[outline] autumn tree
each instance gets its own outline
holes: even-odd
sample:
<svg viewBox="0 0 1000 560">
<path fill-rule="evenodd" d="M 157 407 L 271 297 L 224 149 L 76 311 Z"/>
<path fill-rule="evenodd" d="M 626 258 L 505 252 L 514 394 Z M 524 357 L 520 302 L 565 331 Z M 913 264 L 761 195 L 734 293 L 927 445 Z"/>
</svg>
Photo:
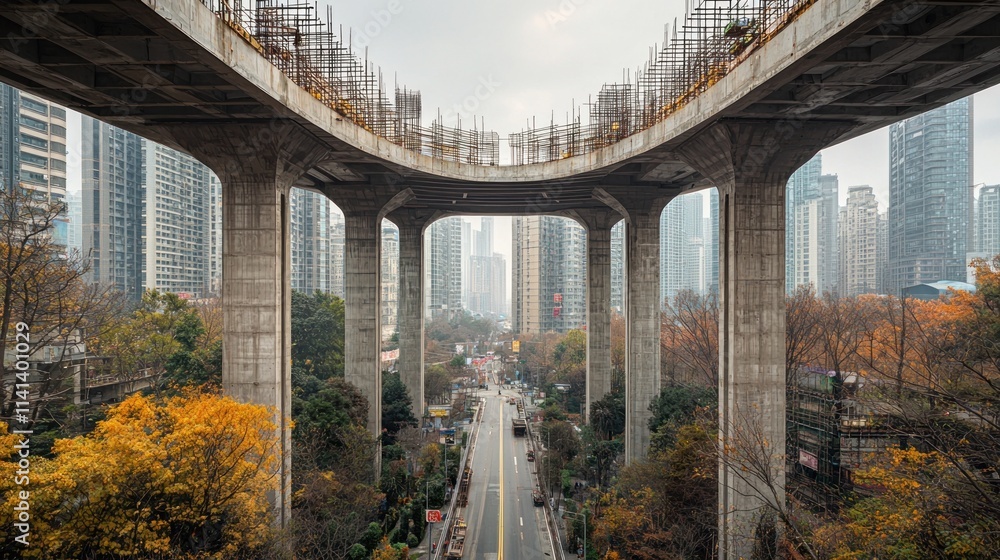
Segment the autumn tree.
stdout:
<svg viewBox="0 0 1000 560">
<path fill-rule="evenodd" d="M 425 396 L 431 402 L 438 402 L 442 399 L 450 395 L 451 385 L 451 376 L 446 368 L 439 364 L 435 364 L 426 368 L 424 379 L 425 389 Z"/>
<path fill-rule="evenodd" d="M 1000 529 L 998 518 L 990 515 L 956 516 L 957 511 L 967 510 L 963 502 L 977 503 L 979 496 L 969 493 L 969 488 L 963 481 L 965 476 L 949 459 L 935 452 L 926 453 L 910 448 L 889 450 L 886 454 L 873 457 L 868 466 L 856 473 L 856 482 L 869 490 L 846 510 L 841 518 L 818 529 L 814 539 L 819 553 L 826 557 L 842 558 L 951 559 L 980 559 L 995 558 L 998 551 L 996 534 Z"/>
<path fill-rule="evenodd" d="M 18 379 L 14 360 L 4 360 L 0 390 L 0 420 L 17 420 L 18 427 L 35 429 L 36 441 L 32 452 L 43 452 L 42 432 L 57 433 L 65 420 L 64 408 L 71 399 L 75 369 L 69 365 L 69 357 L 105 328 L 121 301 L 110 288 L 88 285 L 82 280 L 88 269 L 79 254 L 69 254 L 53 240 L 55 225 L 65 213 L 65 204 L 50 201 L 39 193 L 19 186 L 0 190 L 0 356 L 24 355 L 33 366 Z M 16 400 L 30 403 L 25 413 L 17 409 Z M 58 358 L 41 358 L 44 353 Z"/>
<path fill-rule="evenodd" d="M 107 417 L 90 435 L 56 441 L 54 459 L 32 461 L 32 546 L 18 550 L 27 558 L 105 557 L 126 558 L 176 557 L 223 558 L 266 556 L 271 534 L 272 512 L 266 494 L 276 489 L 277 454 L 273 411 L 258 405 L 238 403 L 229 398 L 210 394 L 189 393 L 160 401 L 136 394 L 108 411 Z M 0 514 L 8 538 L 15 493 L 4 488 L 7 503 Z M 4 472 L 15 468 L 11 463 L 3 462 Z M 14 477 L 5 477 L 0 484 L 10 484 Z"/>
<path fill-rule="evenodd" d="M 793 376 L 799 366 L 817 361 L 818 355 L 818 349 L 822 333 L 822 303 L 817 299 L 814 288 L 810 285 L 799 285 L 792 294 L 786 296 L 786 374 L 789 384 L 794 382 Z"/>
<path fill-rule="evenodd" d="M 693 382 L 711 387 L 718 386 L 719 352 L 719 318 L 718 301 L 714 294 L 702 296 L 690 290 L 686 290 L 678 293 L 672 302 L 668 302 L 661 337 L 661 345 L 668 344 L 663 351 L 672 355 L 691 372 Z"/>
<path fill-rule="evenodd" d="M 717 521 L 717 463 L 713 414 L 690 416 L 691 422 L 678 427 L 671 447 L 652 452 L 647 461 L 633 463 L 622 470 L 614 488 L 600 495 L 594 508 L 597 515 L 592 526 L 591 541 L 596 549 L 617 554 L 619 558 L 661 559 L 714 557 Z"/>
</svg>

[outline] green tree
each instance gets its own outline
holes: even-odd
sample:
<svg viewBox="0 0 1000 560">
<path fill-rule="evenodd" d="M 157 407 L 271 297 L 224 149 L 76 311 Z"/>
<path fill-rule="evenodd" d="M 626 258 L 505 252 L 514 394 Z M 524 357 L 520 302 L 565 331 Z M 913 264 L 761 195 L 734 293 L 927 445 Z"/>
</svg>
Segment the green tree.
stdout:
<svg viewBox="0 0 1000 560">
<path fill-rule="evenodd" d="M 676 433 L 679 428 L 696 420 L 696 412 L 700 409 L 708 409 L 713 411 L 717 409 L 718 395 L 716 390 L 694 386 L 673 385 L 662 388 L 660 394 L 649 406 L 654 415 L 649 422 L 650 429 L 654 436 L 651 442 L 651 451 L 671 449 L 675 443 Z"/>
<path fill-rule="evenodd" d="M 322 380 L 343 375 L 344 323 L 344 302 L 336 296 L 319 292 L 309 295 L 293 290 L 291 311 L 292 317 L 292 367 Z"/>
<path fill-rule="evenodd" d="M 592 404 L 590 414 L 590 423 L 598 437 L 604 440 L 609 440 L 624 433 L 625 425 L 625 404 L 624 393 L 619 391 L 613 391 Z"/>
<path fill-rule="evenodd" d="M 394 435 L 405 426 L 417 426 L 417 421 L 412 411 L 412 400 L 405 385 L 401 381 L 398 372 L 383 372 L 382 395 L 382 415 L 381 420 L 386 444 L 391 444 L 395 442 Z"/>
</svg>

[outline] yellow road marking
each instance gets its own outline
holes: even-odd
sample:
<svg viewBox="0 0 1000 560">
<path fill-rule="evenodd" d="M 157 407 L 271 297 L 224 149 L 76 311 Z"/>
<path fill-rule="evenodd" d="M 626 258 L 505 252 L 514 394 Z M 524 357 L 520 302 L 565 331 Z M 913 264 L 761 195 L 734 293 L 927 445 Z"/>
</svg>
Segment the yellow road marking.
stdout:
<svg viewBox="0 0 1000 560">
<path fill-rule="evenodd" d="M 504 517 L 503 466 L 504 462 L 503 451 L 503 407 L 500 405 L 500 462 L 500 472 L 499 496 L 500 504 L 499 508 L 498 551 L 497 560 L 503 560 L 504 540 Z"/>
</svg>

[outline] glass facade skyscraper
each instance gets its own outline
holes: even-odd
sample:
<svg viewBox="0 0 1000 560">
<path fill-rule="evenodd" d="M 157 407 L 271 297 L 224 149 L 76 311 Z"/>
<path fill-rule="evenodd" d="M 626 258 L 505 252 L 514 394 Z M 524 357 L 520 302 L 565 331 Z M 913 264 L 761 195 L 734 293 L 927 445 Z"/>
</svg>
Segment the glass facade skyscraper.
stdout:
<svg viewBox="0 0 1000 560">
<path fill-rule="evenodd" d="M 919 283 L 947 280 L 966 281 L 966 254 L 974 245 L 973 210 L 973 104 L 969 97 L 890 126 L 890 194 L 888 228 L 888 268 L 887 289 L 890 294 L 899 294 L 902 288 Z"/>
</svg>

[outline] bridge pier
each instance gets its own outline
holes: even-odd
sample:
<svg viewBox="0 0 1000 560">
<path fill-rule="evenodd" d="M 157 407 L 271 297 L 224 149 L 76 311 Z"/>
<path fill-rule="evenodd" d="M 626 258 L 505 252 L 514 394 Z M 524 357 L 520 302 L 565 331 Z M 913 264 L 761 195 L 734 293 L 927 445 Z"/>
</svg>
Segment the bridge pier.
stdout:
<svg viewBox="0 0 1000 560">
<path fill-rule="evenodd" d="M 587 229 L 587 345 L 585 422 L 589 424 L 591 420 L 591 408 L 594 402 L 599 401 L 611 392 L 611 313 L 610 309 L 611 291 L 611 227 L 621 219 L 621 215 L 609 208 L 606 209 L 583 209 L 572 212 Z"/>
<path fill-rule="evenodd" d="M 437 213 L 421 213 L 421 211 L 398 209 L 387 217 L 399 228 L 399 352 L 398 369 L 402 382 L 407 388 L 413 401 L 413 413 L 418 419 L 422 418 L 425 410 L 424 343 L 424 232 Z"/>
<path fill-rule="evenodd" d="M 626 220 L 625 258 L 626 280 L 626 408 L 625 453 L 627 464 L 648 457 L 650 438 L 648 423 L 652 415 L 648 407 L 660 391 L 660 319 L 661 303 L 659 299 L 659 232 L 660 214 L 673 195 L 646 188 L 613 189 L 609 187 L 595 190 L 595 196 L 619 212 Z"/>
<path fill-rule="evenodd" d="M 678 154 L 717 185 L 720 195 L 720 287 L 719 445 L 722 450 L 719 467 L 719 560 L 750 558 L 755 549 L 769 555 L 776 547 L 785 508 L 785 439 L 786 415 L 785 392 L 785 193 L 787 180 L 796 169 L 845 130 L 842 123 L 795 122 L 723 121 L 710 126 L 684 145 Z"/>
<path fill-rule="evenodd" d="M 326 194 L 343 210 L 345 221 L 345 254 L 344 259 L 345 289 L 345 379 L 361 391 L 369 403 L 366 428 L 376 438 L 381 435 L 381 396 L 382 380 L 381 357 L 381 222 L 387 213 L 397 208 L 412 195 L 409 191 L 401 187 L 385 186 L 372 186 L 363 188 L 341 189 L 327 189 Z"/>
<path fill-rule="evenodd" d="M 276 526 L 283 528 L 289 523 L 291 509 L 291 292 L 289 227 L 290 221 L 288 197 L 292 184 L 329 150 L 291 126 L 270 124 L 161 127 L 160 131 L 216 172 L 222 184 L 223 223 L 222 256 L 223 349 L 222 380 L 224 393 L 240 401 L 273 407 L 278 434 L 277 489 L 268 496 L 276 512 Z"/>
</svg>

